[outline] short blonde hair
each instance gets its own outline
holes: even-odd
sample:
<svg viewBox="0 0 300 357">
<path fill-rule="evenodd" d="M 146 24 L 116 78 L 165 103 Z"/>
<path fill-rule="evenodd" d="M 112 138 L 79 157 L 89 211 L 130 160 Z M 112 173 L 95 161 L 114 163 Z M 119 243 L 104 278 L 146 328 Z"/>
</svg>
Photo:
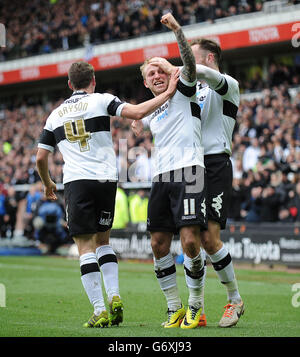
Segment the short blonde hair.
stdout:
<svg viewBox="0 0 300 357">
<path fill-rule="evenodd" d="M 146 66 L 147 66 L 152 58 L 155 58 L 153 57 L 149 57 L 151 58 L 146 59 L 142 65 L 140 66 L 140 70 L 143 77 L 145 80 L 145 70 Z"/>
</svg>

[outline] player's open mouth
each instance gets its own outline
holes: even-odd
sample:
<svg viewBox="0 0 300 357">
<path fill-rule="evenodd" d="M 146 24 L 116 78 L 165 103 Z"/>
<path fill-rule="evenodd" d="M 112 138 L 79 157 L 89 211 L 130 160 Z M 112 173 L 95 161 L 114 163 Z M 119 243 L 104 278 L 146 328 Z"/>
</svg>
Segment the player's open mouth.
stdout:
<svg viewBox="0 0 300 357">
<path fill-rule="evenodd" d="M 160 82 L 155 82 L 154 84 L 155 86 L 159 86 L 164 84 L 164 82 L 158 81 Z"/>
</svg>

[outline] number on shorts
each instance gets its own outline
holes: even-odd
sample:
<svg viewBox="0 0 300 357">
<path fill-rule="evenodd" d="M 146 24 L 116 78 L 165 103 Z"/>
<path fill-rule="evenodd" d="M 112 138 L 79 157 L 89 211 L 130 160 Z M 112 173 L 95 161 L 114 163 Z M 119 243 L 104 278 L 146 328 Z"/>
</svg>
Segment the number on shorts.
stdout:
<svg viewBox="0 0 300 357">
<path fill-rule="evenodd" d="M 183 200 L 184 206 L 184 215 L 195 215 L 195 199 L 185 199 Z"/>
</svg>

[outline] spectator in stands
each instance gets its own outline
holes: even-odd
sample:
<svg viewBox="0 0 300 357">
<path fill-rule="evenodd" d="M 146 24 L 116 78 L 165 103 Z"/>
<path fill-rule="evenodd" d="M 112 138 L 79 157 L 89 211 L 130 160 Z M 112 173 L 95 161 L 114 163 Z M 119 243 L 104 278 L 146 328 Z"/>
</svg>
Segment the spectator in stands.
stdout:
<svg viewBox="0 0 300 357">
<path fill-rule="evenodd" d="M 44 53 L 50 53 L 59 50 L 66 50 L 76 48 L 84 45 L 85 37 L 89 33 L 91 43 L 99 43 L 149 34 L 155 32 L 164 31 L 159 20 L 164 13 L 171 11 L 176 18 L 181 18 L 183 26 L 198 22 L 213 22 L 220 18 L 255 11 L 261 11 L 261 6 L 251 0 L 241 1 L 201 0 L 196 1 L 162 0 L 157 1 L 151 0 L 143 1 L 115 0 L 100 2 L 93 0 L 83 0 L 79 2 L 74 0 L 57 1 L 41 0 L 31 3 L 24 7 L 16 0 L 12 0 L 0 5 L 0 22 L 6 26 L 7 36 L 7 47 L 0 50 L 0 58 L 4 60 Z"/>
<path fill-rule="evenodd" d="M 241 158 L 235 158 L 237 159 L 232 159 L 233 163 L 233 178 L 236 179 L 241 179 L 243 174 L 243 162 Z"/>
<path fill-rule="evenodd" d="M 281 171 L 282 175 L 277 186 L 272 183 L 276 191 L 287 192 L 292 190 L 292 177 L 296 177 L 300 170 L 299 129 L 299 110 L 297 106 L 300 102 L 300 94 L 293 99 L 286 96 L 282 103 L 282 94 L 286 91 L 282 88 L 276 90 L 276 97 L 280 98 L 280 103 L 271 99 L 273 89 L 264 90 L 262 99 L 257 98 L 250 101 L 242 100 L 238 114 L 239 128 L 236 129 L 233 140 L 233 159 L 234 178 L 242 178 L 239 183 L 243 199 L 245 203 L 245 193 L 252 188 L 256 180 L 262 181 L 258 183 L 264 187 L 272 181 L 272 173 Z M 29 149 L 37 139 L 36 133 L 40 131 L 43 126 L 43 120 L 57 103 L 48 103 L 44 108 L 39 105 L 16 108 L 12 110 L 5 110 L 0 129 L 0 144 L 9 141 L 11 145 L 9 150 L 0 152 L 0 171 L 2 175 L 2 182 L 7 185 L 14 184 L 25 184 L 37 179 L 30 171 L 35 158 L 35 152 Z M 119 139 L 127 139 L 125 155 L 118 155 L 119 162 L 126 173 L 132 162 L 127 162 L 127 151 L 134 147 L 139 146 L 147 150 L 150 158 L 152 142 L 151 134 L 145 132 L 143 139 L 136 140 L 128 129 L 128 124 L 126 120 L 120 121 L 112 119 L 112 133 L 117 154 L 119 149 Z M 245 151 L 253 139 L 255 137 L 258 144 L 254 147 L 258 147 L 255 157 L 256 164 L 251 166 L 250 172 L 246 175 L 241 163 L 246 161 Z M 60 153 L 55 153 L 52 160 L 49 164 L 57 182 L 61 182 L 63 162 Z M 26 193 L 17 191 L 16 196 L 18 203 L 24 199 Z M 254 123 L 247 127 L 240 122 L 245 120 Z M 274 118 L 279 121 L 277 127 L 273 128 Z M 256 177 L 251 173 L 252 169 L 257 170 Z M 282 206 L 288 210 L 287 201 Z M 284 112 L 280 109 L 284 107 Z"/>
<path fill-rule="evenodd" d="M 234 177 L 232 183 L 232 190 L 231 197 L 230 206 L 228 214 L 228 217 L 230 221 L 239 221 L 242 219 L 241 214 L 241 209 L 243 201 L 245 201 L 245 197 L 246 190 L 244 190 L 241 181 L 242 183 L 242 178 L 240 178 Z"/>
<path fill-rule="evenodd" d="M 258 139 L 255 137 L 251 139 L 251 143 L 246 149 L 243 156 L 243 169 L 246 173 L 249 170 L 254 169 L 257 163 L 258 159 L 260 155 L 260 151 Z"/>
<path fill-rule="evenodd" d="M 32 185 L 31 186 L 29 191 L 27 195 L 26 196 L 26 212 L 31 218 L 36 209 L 37 203 L 41 200 L 43 195 L 43 191 L 41 181 L 38 181 L 38 182 Z"/>
<path fill-rule="evenodd" d="M 129 168 L 129 177 L 130 181 L 134 182 L 138 181 L 143 182 L 150 182 L 151 180 L 151 160 L 148 156 L 148 152 L 146 148 L 142 144 L 142 142 L 138 143 L 139 142 L 136 143 L 140 146 L 136 146 L 130 149 L 130 152 L 128 152 L 129 158 L 129 160 L 132 156 L 134 158 L 133 162 Z"/>
<path fill-rule="evenodd" d="M 274 187 L 270 186 L 266 186 L 263 190 L 261 194 L 260 203 L 261 207 L 260 214 L 260 221 L 265 222 L 274 222 L 278 221 L 278 218 L 279 208 L 282 202 L 278 193 L 276 193 Z"/>
<path fill-rule="evenodd" d="M 280 207 L 279 210 L 278 217 L 280 222 L 285 223 L 291 223 L 293 222 L 293 218 L 289 210 L 285 207 Z"/>
<path fill-rule="evenodd" d="M 290 201 L 288 205 L 289 211 L 290 214 L 294 222 L 300 222 L 300 180 L 296 185 L 295 193 L 294 191 L 290 191 Z"/>
<path fill-rule="evenodd" d="M 234 190 L 237 197 L 233 206 L 231 219 L 240 219 L 235 209 L 240 201 L 241 206 L 247 202 L 252 188 L 260 185 L 263 191 L 269 184 L 275 188 L 275 193 L 286 197 L 279 210 L 279 220 L 295 220 L 298 213 L 295 203 L 291 204 L 292 198 L 296 197 L 295 188 L 299 181 L 300 165 L 300 92 L 293 97 L 289 93 L 290 84 L 297 83 L 292 77 L 300 78 L 298 66 L 286 67 L 273 61 L 268 78 L 263 83 L 267 89 L 261 90 L 262 83 L 258 81 L 252 88 L 261 91 L 261 97 L 241 101 L 237 118 L 237 124 L 233 139 L 233 173 L 236 180 Z M 35 150 L 33 149 L 44 124 L 44 120 L 59 102 L 48 102 L 44 105 L 32 104 L 31 99 L 27 101 L 19 101 L 10 108 L 3 109 L 0 113 L 0 184 L 5 187 L 17 184 L 27 184 L 37 181 L 37 176 L 33 168 L 35 160 Z M 132 19 L 147 18 L 146 24 L 152 32 L 161 30 L 156 21 L 167 2 L 160 0 L 161 9 L 156 8 L 157 1 L 149 0 L 142 6 L 136 4 L 129 12 L 128 1 L 112 1 L 104 6 L 104 2 L 94 3 L 99 7 L 93 11 L 84 1 L 78 4 L 72 0 L 63 2 L 59 1 L 52 9 L 58 14 L 46 14 L 44 23 L 39 27 L 38 32 L 28 32 L 30 36 L 20 30 L 20 21 L 13 16 L 11 20 L 14 25 L 13 32 L 9 34 L 8 42 L 24 34 L 24 37 L 37 36 L 49 26 L 47 21 L 51 19 L 56 30 L 49 34 L 49 44 L 55 50 L 62 44 L 59 32 L 65 22 L 69 22 L 69 16 L 62 16 L 69 3 L 73 5 L 68 11 L 74 11 L 74 18 L 78 19 L 89 30 L 94 22 L 99 27 L 103 18 L 108 16 L 116 20 L 122 31 L 128 31 L 132 37 Z M 116 151 L 119 152 L 119 139 L 127 139 L 126 152 L 137 146 L 147 149 L 149 159 L 153 138 L 146 131 L 143 139 L 136 140 L 128 129 L 128 121 L 115 118 L 112 122 L 112 134 Z M 56 182 L 61 182 L 63 162 L 60 153 L 56 152 L 49 163 Z M 234 3 L 230 1 L 217 1 L 216 5 L 227 17 L 229 7 Z M 127 161 L 127 154 L 118 156 L 119 163 L 125 170 L 137 161 Z M 25 203 L 26 191 L 16 191 L 16 199 L 20 209 L 20 203 Z M 270 87 L 275 73 L 279 69 L 285 74 L 278 77 L 277 87 Z M 18 8 L 17 0 L 12 0 L 2 14 L 8 13 L 8 9 Z M 142 158 L 139 172 L 147 172 L 146 168 L 149 162 Z M 254 151 L 252 167 L 247 166 L 249 151 Z M 35 8 L 24 9 L 24 18 L 35 12 Z M 105 26 L 102 33 L 95 35 L 95 39 L 104 41 Z M 127 177 L 128 182 L 131 178 L 143 181 L 147 175 Z M 196 2 L 208 7 L 209 1 L 205 0 Z M 171 2 L 175 12 L 180 1 Z M 46 13 L 49 5 L 42 1 L 44 5 L 42 12 Z M 52 37 L 56 39 L 60 44 L 51 45 Z M 253 0 L 248 11 L 252 11 L 255 6 Z M 253 147 L 252 142 L 254 137 L 258 144 Z M 240 2 L 237 13 L 242 11 Z M 114 14 L 114 6 L 120 10 Z M 18 216 L 24 214 L 19 208 Z M 137 91 L 143 101 L 141 91 Z M 245 168 L 240 164 L 245 162 Z M 289 214 L 284 218 L 288 210 Z"/>
<path fill-rule="evenodd" d="M 128 199 L 126 194 L 124 190 L 119 185 L 117 188 L 115 206 L 115 211 L 114 220 L 113 224 L 112 229 L 122 229 L 126 228 L 129 222 L 129 216 Z"/>
<path fill-rule="evenodd" d="M 6 237 L 6 225 L 8 218 L 6 211 L 5 203 L 6 197 L 6 193 L 5 195 L 3 187 L 4 186 L 0 187 L 1 191 L 0 192 L 0 237 Z"/>
<path fill-rule="evenodd" d="M 7 196 L 6 194 L 4 205 L 5 203 L 5 210 L 6 214 L 4 228 L 6 237 L 10 238 L 13 236 L 15 229 L 16 225 L 17 213 L 18 206 L 16 198 L 16 194 L 15 190 L 13 186 L 9 186 L 7 190 Z"/>
<path fill-rule="evenodd" d="M 242 204 L 241 208 L 241 217 L 243 217 L 246 222 L 260 222 L 261 220 L 261 212 L 260 197 L 262 192 L 262 188 L 260 187 L 254 187 L 251 189 L 251 193 L 249 199 Z"/>
<path fill-rule="evenodd" d="M 144 190 L 138 190 L 137 192 L 132 195 L 129 196 L 129 206 L 130 220 L 132 224 L 146 223 L 147 222 L 147 218 L 148 198 Z"/>
<path fill-rule="evenodd" d="M 290 73 L 287 66 L 283 64 L 270 63 L 272 64 L 269 67 L 269 76 L 268 81 L 271 87 L 277 86 L 283 83 L 290 83 Z"/>
<path fill-rule="evenodd" d="M 31 186 L 27 195 L 26 196 L 26 208 L 24 216 L 24 227 L 25 227 L 24 231 L 26 237 L 30 238 L 34 238 L 33 234 L 34 232 L 33 225 L 33 221 L 34 215 L 38 205 L 42 199 L 43 195 L 43 189 L 41 181 L 38 181 L 38 182 L 32 185 Z"/>
<path fill-rule="evenodd" d="M 55 201 L 47 200 L 44 195 L 39 202 L 39 204 L 34 215 L 33 222 L 34 230 L 35 228 L 34 236 L 37 241 L 43 243 L 47 245 L 47 254 L 54 254 L 59 246 L 65 243 L 67 239 L 66 224 L 64 213 L 62 206 L 59 201 Z"/>
</svg>

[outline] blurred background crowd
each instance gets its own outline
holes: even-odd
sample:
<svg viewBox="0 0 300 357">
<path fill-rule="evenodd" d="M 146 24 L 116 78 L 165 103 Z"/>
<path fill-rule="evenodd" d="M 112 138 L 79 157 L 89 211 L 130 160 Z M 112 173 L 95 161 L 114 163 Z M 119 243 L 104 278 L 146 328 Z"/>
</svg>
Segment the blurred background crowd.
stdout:
<svg viewBox="0 0 300 357">
<path fill-rule="evenodd" d="M 181 25 L 187 25 L 204 22 L 212 22 L 225 17 L 254 12 L 262 10 L 263 4 L 266 0 L 123 0 L 98 1 L 92 0 L 35 0 L 25 1 L 21 8 L 19 0 L 12 0 L 8 2 L 0 2 L 0 22 L 6 26 L 7 40 L 6 48 L 0 50 L 0 61 L 28 56 L 78 48 L 88 43 L 95 44 L 149 35 L 166 30 L 160 23 L 160 19 L 163 14 L 170 11 L 174 14 L 175 18 L 181 18 Z M 292 4 L 297 4 L 300 0 L 288 0 Z"/>
<path fill-rule="evenodd" d="M 260 222 L 300 222 L 300 92 L 292 98 L 285 83 L 270 89 L 262 90 L 261 95 L 252 99 L 242 99 L 239 108 L 236 127 L 233 138 L 233 194 L 229 217 L 233 221 Z M 2 110 L 3 117 L 0 121 L 0 196 L 0 219 L 2 229 L 1 236 L 6 235 L 6 231 L 12 232 L 15 228 L 18 205 L 23 202 L 25 223 L 30 222 L 36 210 L 37 201 L 41 200 L 42 190 L 35 167 L 36 146 L 47 116 L 63 100 L 45 105 L 22 106 L 13 110 L 7 109 Z M 139 137 L 135 137 L 130 127 L 131 121 L 115 117 L 111 121 L 111 128 L 119 169 L 124 168 L 128 174 L 128 182 L 151 182 L 151 157 L 152 137 L 150 132 L 146 131 Z M 120 205 L 114 228 L 124 228 L 130 223 L 146 222 L 147 190 L 141 190 L 124 194 L 121 184 L 116 203 Z M 61 183 L 63 162 L 61 153 L 57 150 L 51 157 L 49 166 L 52 177 L 57 183 Z M 15 191 L 14 185 L 32 184 L 31 192 Z M 122 152 L 122 145 L 125 145 L 125 156 Z"/>
<path fill-rule="evenodd" d="M 300 92 L 294 89 L 300 86 L 300 63 L 286 64 L 272 60 L 264 77 L 259 65 L 249 78 L 239 77 L 241 93 L 254 94 L 242 97 L 233 138 L 233 190 L 231 206 L 229 212 L 229 222 L 281 222 L 300 223 Z M 90 41 L 97 42 L 119 39 L 122 33 L 127 36 L 136 36 L 162 30 L 159 20 L 163 11 L 171 7 L 174 14 L 186 24 L 204 21 L 213 21 L 219 17 L 260 10 L 263 1 L 229 0 L 225 1 L 213 0 L 181 1 L 159 0 L 160 6 L 153 0 L 146 1 L 128 0 L 95 2 L 91 0 L 78 1 L 74 0 L 59 1 L 38 0 L 39 7 L 35 7 L 36 0 L 30 1 L 28 6 L 21 9 L 16 0 L 11 0 L 5 10 L 0 3 L 1 23 L 7 21 L 8 47 L 1 51 L 2 60 L 82 46 L 86 34 L 90 33 Z M 66 226 L 62 196 L 56 203 L 45 202 L 41 184 L 35 168 L 35 158 L 38 140 L 48 116 L 65 98 L 51 101 L 34 101 L 19 99 L 14 103 L 0 106 L 0 237 L 11 237 L 14 232 L 21 230 L 29 238 L 38 239 L 52 231 L 63 240 L 66 236 Z M 130 120 L 113 117 L 111 121 L 111 130 L 119 167 L 128 173 L 127 182 L 151 182 L 151 151 L 153 138 L 148 130 L 139 137 L 135 137 L 130 127 Z M 146 222 L 149 190 L 145 189 L 128 190 L 121 185 L 117 188 L 116 215 L 113 228 L 117 229 Z M 146 99 L 141 78 L 131 94 L 118 88 L 106 87 L 105 91 L 117 95 L 120 99 L 136 103 Z M 63 163 L 61 154 L 57 150 L 50 157 L 49 167 L 53 181 L 61 184 Z M 22 184 L 30 184 L 30 190 L 17 190 Z M 64 40 L 67 36 L 67 47 L 64 49 Z M 110 31 L 109 26 L 115 28 L 114 32 Z M 52 6 L 51 15 L 47 9 Z"/>
</svg>

